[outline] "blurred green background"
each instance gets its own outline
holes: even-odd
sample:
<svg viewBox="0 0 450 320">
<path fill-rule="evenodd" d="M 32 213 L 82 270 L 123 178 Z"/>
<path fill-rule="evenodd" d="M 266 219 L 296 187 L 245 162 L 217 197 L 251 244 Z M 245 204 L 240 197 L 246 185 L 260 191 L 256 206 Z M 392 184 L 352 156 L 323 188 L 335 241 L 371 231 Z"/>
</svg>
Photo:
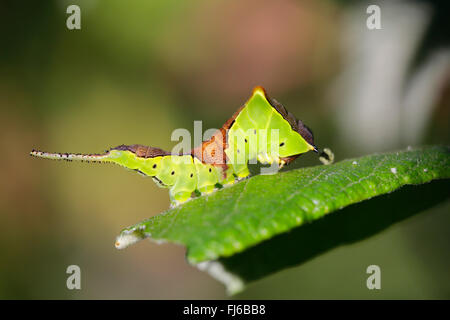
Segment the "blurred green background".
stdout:
<svg viewBox="0 0 450 320">
<path fill-rule="evenodd" d="M 333 148 L 337 159 L 426 144 L 449 144 L 450 92 L 449 26 L 444 14 L 449 6 L 443 1 L 371 1 L 381 8 L 382 30 L 369 30 L 366 25 L 368 3 L 348 1 L 205 1 L 144 0 L 74 1 L 1 1 L 0 6 L 0 146 L 3 154 L 0 160 L 0 299 L 207 299 L 226 298 L 223 286 L 185 262 L 183 247 L 168 244 L 158 245 L 144 241 L 123 251 L 115 250 L 114 239 L 121 229 L 165 210 L 169 207 L 168 191 L 157 187 L 152 181 L 114 166 L 45 161 L 30 158 L 28 154 L 34 147 L 44 151 L 96 153 L 121 144 L 145 144 L 169 150 L 177 143 L 170 141 L 171 132 L 178 127 L 193 130 L 193 120 L 203 120 L 203 130 L 220 127 L 249 96 L 254 86 L 261 85 L 290 111 L 313 129 L 317 146 Z M 389 298 L 450 298 L 449 201 L 358 244 L 338 248 L 297 267 L 286 270 L 254 283 L 236 298 L 275 298 L 298 299 L 321 298 Z M 366 287 L 366 267 L 372 264 L 380 265 L 382 274 L 382 290 L 369 291 Z M 81 267 L 83 289 L 70 291 L 66 287 L 66 267 L 72 263 Z M 81 9 L 81 30 L 68 30 L 66 7 L 77 3 Z M 315 156 L 306 154 L 287 169 L 320 164 Z"/>
</svg>

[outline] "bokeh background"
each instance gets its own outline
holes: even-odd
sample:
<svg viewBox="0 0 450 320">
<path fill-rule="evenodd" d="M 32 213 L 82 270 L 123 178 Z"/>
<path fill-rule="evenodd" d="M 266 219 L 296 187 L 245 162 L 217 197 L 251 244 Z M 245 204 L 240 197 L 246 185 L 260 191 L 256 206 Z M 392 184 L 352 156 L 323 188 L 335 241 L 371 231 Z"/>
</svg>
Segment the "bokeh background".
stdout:
<svg viewBox="0 0 450 320">
<path fill-rule="evenodd" d="M 34 148 L 46 151 L 96 153 L 117 145 L 140 143 L 170 150 L 177 143 L 170 141 L 171 132 L 177 128 L 193 129 L 193 120 L 203 120 L 204 129 L 220 127 L 249 96 L 254 85 L 263 85 L 269 93 L 312 128 L 318 145 L 332 148 L 337 159 L 427 144 L 449 144 L 450 89 L 449 8 L 445 1 L 359 1 L 267 0 L 227 1 L 190 0 L 22 1 L 0 2 L 0 210 L 0 298 L 39 299 L 206 299 L 227 298 L 222 285 L 185 262 L 183 247 L 169 244 L 159 245 L 144 241 L 122 251 L 115 250 L 114 239 L 121 229 L 166 210 L 169 204 L 168 190 L 159 189 L 152 181 L 114 166 L 47 161 L 31 158 L 28 153 Z M 448 201 L 357 244 L 338 248 L 297 267 L 285 270 L 252 284 L 235 298 L 285 298 L 289 299 L 334 298 L 392 299 L 405 298 L 450 298 L 450 205 Z M 367 267 L 370 263 L 380 265 L 382 272 L 382 290 L 370 292 L 365 285 Z M 70 291 L 66 287 L 66 267 L 72 264 L 80 265 L 83 289 Z M 378 4 L 381 9 L 381 30 L 369 30 L 366 26 L 368 4 Z M 81 7 L 81 30 L 68 30 L 66 9 L 72 3 Z M 316 156 L 307 154 L 286 169 L 319 164 Z"/>
</svg>

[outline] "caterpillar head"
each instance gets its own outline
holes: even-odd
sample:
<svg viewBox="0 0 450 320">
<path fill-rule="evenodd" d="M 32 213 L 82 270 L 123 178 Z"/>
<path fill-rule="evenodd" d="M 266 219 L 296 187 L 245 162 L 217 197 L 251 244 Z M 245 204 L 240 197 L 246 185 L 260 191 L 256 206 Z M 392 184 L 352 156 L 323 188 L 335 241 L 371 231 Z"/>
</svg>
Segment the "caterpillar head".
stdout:
<svg viewBox="0 0 450 320">
<path fill-rule="evenodd" d="M 314 144 L 314 137 L 312 132 L 310 128 L 304 125 L 302 121 L 297 119 L 291 112 L 287 111 L 285 107 L 275 99 L 269 99 L 271 104 L 283 117 L 289 123 L 293 130 L 297 132 L 302 136 L 305 141 L 313 147 L 315 152 L 318 152 Z"/>
<path fill-rule="evenodd" d="M 314 143 L 314 137 L 313 133 L 311 129 L 305 125 L 303 123 L 301 120 L 298 120 L 297 125 L 296 131 L 304 138 L 307 143 L 314 147 L 314 152 L 318 153 L 318 150 Z"/>
</svg>

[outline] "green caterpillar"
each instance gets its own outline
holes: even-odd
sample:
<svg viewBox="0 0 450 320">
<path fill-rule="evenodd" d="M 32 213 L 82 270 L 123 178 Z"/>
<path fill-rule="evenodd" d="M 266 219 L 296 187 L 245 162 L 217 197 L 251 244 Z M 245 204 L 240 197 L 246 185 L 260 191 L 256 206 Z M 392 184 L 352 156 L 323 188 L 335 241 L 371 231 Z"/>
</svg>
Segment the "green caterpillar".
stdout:
<svg viewBox="0 0 450 320">
<path fill-rule="evenodd" d="M 111 149 L 103 154 L 88 154 L 49 153 L 33 150 L 30 155 L 43 158 L 71 161 L 75 160 L 93 162 L 111 162 L 136 171 L 143 175 L 152 177 L 158 186 L 169 188 L 171 205 L 175 206 L 190 199 L 193 193 L 207 194 L 213 192 L 217 187 L 229 185 L 249 175 L 248 162 L 257 160 L 264 164 L 277 164 L 279 168 L 295 160 L 300 154 L 310 151 L 319 152 L 315 146 L 311 130 L 298 120 L 280 104 L 274 100 L 269 99 L 263 87 L 255 87 L 250 98 L 209 140 L 204 142 L 188 154 L 172 154 L 158 148 L 136 145 L 122 145 Z M 328 158 L 327 154 L 323 155 Z"/>
</svg>

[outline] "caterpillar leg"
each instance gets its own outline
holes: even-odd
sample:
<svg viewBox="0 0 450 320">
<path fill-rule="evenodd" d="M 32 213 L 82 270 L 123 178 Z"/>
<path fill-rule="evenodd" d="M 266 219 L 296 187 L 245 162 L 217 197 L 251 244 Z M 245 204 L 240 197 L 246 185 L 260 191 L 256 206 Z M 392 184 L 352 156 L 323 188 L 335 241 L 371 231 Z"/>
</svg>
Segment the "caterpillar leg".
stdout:
<svg viewBox="0 0 450 320">
<path fill-rule="evenodd" d="M 209 194 L 215 191 L 215 186 L 213 185 L 209 185 L 207 186 L 200 188 L 199 188 L 198 192 L 199 190 L 201 194 Z"/>
<path fill-rule="evenodd" d="M 234 164 L 230 166 L 230 168 L 227 172 L 227 179 L 225 180 L 228 184 L 232 184 L 236 182 L 236 180 L 238 181 L 243 179 L 249 176 L 250 174 L 247 163 L 242 164 L 238 163 L 239 164 Z M 225 185 L 225 181 L 221 184 Z"/>
<path fill-rule="evenodd" d="M 178 206 L 178 205 L 183 203 L 186 202 L 191 199 L 192 192 L 181 192 L 173 193 L 171 190 L 170 193 L 169 191 L 170 195 L 171 206 L 172 208 Z"/>
<path fill-rule="evenodd" d="M 235 179 L 236 180 L 234 175 L 232 174 L 228 174 L 226 178 L 219 183 L 224 187 L 227 187 L 233 185 L 235 183 Z"/>
<path fill-rule="evenodd" d="M 240 180 L 241 180 L 249 176 L 250 174 L 249 170 L 247 166 L 244 167 L 243 166 L 239 172 L 236 172 L 237 179 Z"/>
</svg>

